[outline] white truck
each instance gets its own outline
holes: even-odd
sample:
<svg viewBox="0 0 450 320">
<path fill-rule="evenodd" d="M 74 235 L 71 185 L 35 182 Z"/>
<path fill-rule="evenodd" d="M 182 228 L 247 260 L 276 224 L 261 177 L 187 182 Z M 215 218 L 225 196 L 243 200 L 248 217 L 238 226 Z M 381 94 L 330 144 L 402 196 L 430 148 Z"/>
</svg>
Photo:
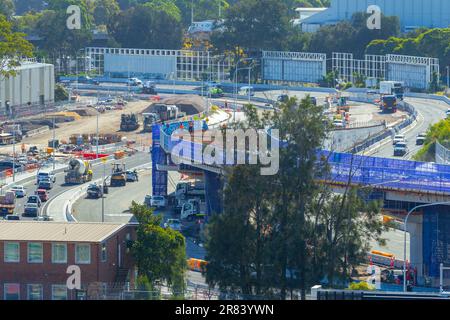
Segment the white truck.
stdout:
<svg viewBox="0 0 450 320">
<path fill-rule="evenodd" d="M 182 205 L 180 219 L 182 220 L 187 219 L 185 220 L 191 221 L 195 219 L 197 217 L 203 217 L 206 213 L 206 203 L 202 201 L 199 199 L 189 199 Z"/>
<path fill-rule="evenodd" d="M 186 198 L 190 196 L 205 196 L 205 186 L 204 182 L 198 181 L 188 181 L 186 182 L 179 182 L 176 187 L 176 191 L 175 194 L 177 198 L 185 199 Z"/>
<path fill-rule="evenodd" d="M 380 88 L 379 92 L 381 96 L 388 95 L 395 95 L 397 99 L 403 100 L 404 96 L 404 85 L 402 82 L 396 81 L 381 81 L 380 84 Z"/>
</svg>

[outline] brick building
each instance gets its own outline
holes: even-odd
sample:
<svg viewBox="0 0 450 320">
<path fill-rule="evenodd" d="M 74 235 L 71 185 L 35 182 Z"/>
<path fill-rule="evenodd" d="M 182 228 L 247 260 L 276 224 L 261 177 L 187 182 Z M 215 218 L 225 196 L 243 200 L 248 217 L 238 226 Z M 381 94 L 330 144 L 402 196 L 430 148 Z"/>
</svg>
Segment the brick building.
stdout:
<svg viewBox="0 0 450 320">
<path fill-rule="evenodd" d="M 126 282 L 133 282 L 133 261 L 130 250 L 131 243 L 135 238 L 135 226 L 124 224 L 98 223 L 70 223 L 26 221 L 0 221 L 0 299 L 43 300 L 73 299 L 87 296 L 94 299 L 97 295 L 101 295 L 104 290 L 114 288 L 121 289 Z M 69 265 L 75 265 L 81 268 L 81 291 L 68 290 L 66 283 L 69 276 L 66 272 Z"/>
</svg>

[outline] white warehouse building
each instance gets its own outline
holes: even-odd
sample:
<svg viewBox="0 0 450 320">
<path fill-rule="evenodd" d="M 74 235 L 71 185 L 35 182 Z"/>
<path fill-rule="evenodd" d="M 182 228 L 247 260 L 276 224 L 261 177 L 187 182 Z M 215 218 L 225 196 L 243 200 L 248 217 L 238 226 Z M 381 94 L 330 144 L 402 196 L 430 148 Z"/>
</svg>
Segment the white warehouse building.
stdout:
<svg viewBox="0 0 450 320">
<path fill-rule="evenodd" d="M 54 73 L 54 66 L 50 64 L 24 61 L 20 66 L 16 68 L 16 75 L 7 78 L 3 77 L 0 78 L 0 113 L 5 115 L 16 114 L 20 112 L 20 110 L 34 108 L 39 109 L 54 103 L 55 78 Z"/>
<path fill-rule="evenodd" d="M 328 9 L 317 13 L 301 21 L 302 29 L 306 31 L 312 31 L 317 30 L 320 26 L 330 24 L 335 24 L 341 21 L 350 20 L 353 14 L 357 12 L 367 12 L 369 5 L 376 5 L 380 7 L 382 13 L 386 16 L 398 16 L 400 21 L 401 29 L 405 32 L 422 27 L 433 28 L 445 28 L 450 26 L 450 0 L 332 0 L 331 5 Z"/>
</svg>

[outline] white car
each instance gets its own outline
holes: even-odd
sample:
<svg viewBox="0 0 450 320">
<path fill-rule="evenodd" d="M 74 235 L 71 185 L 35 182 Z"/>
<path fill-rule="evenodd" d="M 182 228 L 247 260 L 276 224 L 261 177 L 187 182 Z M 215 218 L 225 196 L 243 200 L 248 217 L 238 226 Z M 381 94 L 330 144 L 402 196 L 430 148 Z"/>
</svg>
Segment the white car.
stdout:
<svg viewBox="0 0 450 320">
<path fill-rule="evenodd" d="M 393 141 L 393 145 L 395 145 L 399 142 L 406 142 L 405 135 L 395 135 Z"/>
<path fill-rule="evenodd" d="M 49 180 L 53 182 L 54 184 L 56 181 L 56 175 L 54 173 L 50 172 L 43 171 L 39 171 L 37 175 L 37 183 L 38 185 L 41 180 Z"/>
<path fill-rule="evenodd" d="M 10 190 L 15 193 L 16 197 L 20 198 L 25 197 L 27 193 L 26 194 L 26 189 L 25 187 L 20 185 L 12 186 Z"/>
<path fill-rule="evenodd" d="M 345 126 L 343 120 L 342 120 L 337 119 L 333 121 L 333 126 L 339 128 L 344 128 Z"/>
<path fill-rule="evenodd" d="M 165 197 L 164 196 L 160 196 L 156 195 L 157 196 L 152 196 L 151 201 L 150 200 L 151 207 L 162 208 L 166 207 L 167 205 L 167 201 Z"/>
<path fill-rule="evenodd" d="M 143 84 L 143 83 L 140 79 L 136 78 L 129 78 L 127 81 L 127 85 L 134 86 L 142 86 Z"/>
</svg>

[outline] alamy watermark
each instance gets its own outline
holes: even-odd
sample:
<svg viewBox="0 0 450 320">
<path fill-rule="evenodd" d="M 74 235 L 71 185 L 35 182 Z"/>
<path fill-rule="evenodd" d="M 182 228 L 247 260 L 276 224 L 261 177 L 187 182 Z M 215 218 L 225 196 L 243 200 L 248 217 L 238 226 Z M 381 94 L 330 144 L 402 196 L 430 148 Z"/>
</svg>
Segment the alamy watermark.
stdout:
<svg viewBox="0 0 450 320">
<path fill-rule="evenodd" d="M 367 23 L 367 28 L 370 30 L 380 30 L 381 28 L 381 9 L 379 6 L 375 5 L 370 5 L 367 9 L 367 13 L 372 15 L 368 16 Z"/>
<path fill-rule="evenodd" d="M 255 165 L 259 162 L 262 166 L 260 170 L 261 175 L 274 175 L 278 173 L 279 167 L 279 129 L 272 129 L 269 136 L 265 130 L 248 129 L 244 131 L 243 129 L 209 130 L 204 132 L 198 131 L 191 133 L 183 129 L 178 129 L 170 137 L 172 143 L 176 143 L 171 152 L 172 161 L 177 165 L 182 164 L 227 165 Z M 269 144 L 268 137 L 270 137 L 270 147 Z"/>
<path fill-rule="evenodd" d="M 66 273 L 70 275 L 66 281 L 66 285 L 69 290 L 74 290 L 72 289 L 80 290 L 81 288 L 81 270 L 79 266 L 75 265 L 69 265 L 67 269 Z"/>
<path fill-rule="evenodd" d="M 71 16 L 69 16 L 66 21 L 66 25 L 69 30 L 80 30 L 81 28 L 81 10 L 79 6 L 75 5 L 71 5 L 67 8 L 66 13 Z"/>
</svg>

